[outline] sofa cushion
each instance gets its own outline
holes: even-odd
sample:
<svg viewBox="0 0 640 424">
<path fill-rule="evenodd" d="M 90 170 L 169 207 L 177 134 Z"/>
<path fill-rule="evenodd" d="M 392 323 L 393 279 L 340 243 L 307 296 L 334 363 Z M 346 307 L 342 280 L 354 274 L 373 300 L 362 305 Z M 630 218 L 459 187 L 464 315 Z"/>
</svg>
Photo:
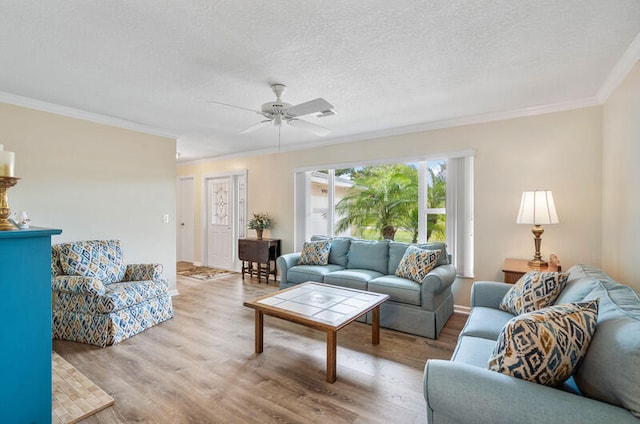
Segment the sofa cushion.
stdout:
<svg viewBox="0 0 640 424">
<path fill-rule="evenodd" d="M 507 312 L 490 307 L 482 307 L 478 306 L 472 308 L 470 314 L 460 336 L 470 336 L 492 340 L 494 344 L 504 327 L 514 316 Z"/>
<path fill-rule="evenodd" d="M 491 355 L 495 347 L 495 341 L 477 337 L 467 336 L 462 336 L 459 339 L 454 352 L 451 358 L 451 361 L 483 368 L 487 368 L 487 360 Z"/>
<path fill-rule="evenodd" d="M 505 295 L 499 306 L 504 311 L 517 315 L 541 309 L 553 304 L 566 283 L 568 275 L 564 273 L 531 271 L 523 275 Z"/>
<path fill-rule="evenodd" d="M 598 299 L 586 302 L 553 306 L 520 315 L 510 320 L 500 334 L 488 364 L 489 369 L 529 381 L 549 386 L 557 386 L 570 377 L 583 359 L 596 328 L 598 315 Z"/>
<path fill-rule="evenodd" d="M 59 245 L 60 264 L 64 274 L 98 278 L 107 284 L 121 281 L 124 276 L 126 269 L 126 265 L 120 245 L 119 240 L 91 240 L 88 241 L 65 243 Z"/>
<path fill-rule="evenodd" d="M 411 244 L 393 241 L 389 243 L 389 251 L 388 268 L 386 274 L 394 276 L 399 264 L 402 259 L 407 248 Z"/>
<path fill-rule="evenodd" d="M 392 275 L 385 275 L 369 281 L 368 286 L 369 291 L 383 294 L 387 294 L 391 297 L 389 300 L 412 305 L 421 306 L 421 285 L 413 281 L 400 277 Z"/>
<path fill-rule="evenodd" d="M 367 269 L 346 269 L 328 273 L 324 278 L 325 283 L 339 286 L 363 290 L 367 290 L 369 281 L 370 281 L 383 275 L 379 272 Z"/>
<path fill-rule="evenodd" d="M 556 299 L 555 304 L 574 303 L 579 302 L 584 300 L 585 296 L 598 286 L 599 280 L 612 280 L 604 271 L 592 266 L 581 264 L 576 264 L 567 271 L 569 275 L 565 287 Z"/>
<path fill-rule="evenodd" d="M 332 272 L 344 269 L 341 266 L 329 264 L 324 266 L 314 265 L 298 265 L 290 268 L 287 273 L 287 282 L 290 283 L 297 284 L 310 281 L 317 282 L 323 282 L 324 276 Z"/>
<path fill-rule="evenodd" d="M 440 251 L 436 250 L 427 250 L 414 246 L 409 246 L 405 251 L 405 253 L 396 270 L 395 275 L 412 280 L 418 283 L 421 283 L 428 273 L 436 266 Z"/>
<path fill-rule="evenodd" d="M 328 265 L 328 259 L 332 241 L 328 238 L 327 240 L 323 240 L 308 242 L 304 243 L 300 258 L 298 264 L 301 265 Z"/>
<path fill-rule="evenodd" d="M 136 282 L 125 282 L 115 283 L 107 285 L 104 294 L 99 296 L 87 294 L 79 294 L 67 292 L 53 292 L 54 305 L 56 310 L 70 311 L 93 314 L 100 313 L 109 313 L 121 310 L 147 301 L 168 294 L 168 286 L 162 282 L 158 281 L 140 281 Z"/>
<path fill-rule="evenodd" d="M 598 327 L 582 364 L 577 370 L 574 377 L 579 388 L 585 396 L 623 407 L 631 411 L 635 416 L 640 418 L 640 390 L 638 384 L 640 380 L 640 298 L 629 286 L 602 280 L 585 299 L 599 299 L 599 308 Z"/>
<path fill-rule="evenodd" d="M 347 266 L 348 269 L 361 269 L 377 271 L 381 274 L 386 274 L 388 267 L 388 244 L 387 240 L 379 241 L 351 240 Z"/>
<path fill-rule="evenodd" d="M 333 237 L 329 254 L 328 262 L 331 264 L 339 265 L 343 267 L 347 267 L 349 248 L 350 248 L 351 238 L 347 237 Z M 311 241 L 314 241 L 331 239 L 330 237 L 319 235 L 315 235 L 311 237 Z"/>
</svg>

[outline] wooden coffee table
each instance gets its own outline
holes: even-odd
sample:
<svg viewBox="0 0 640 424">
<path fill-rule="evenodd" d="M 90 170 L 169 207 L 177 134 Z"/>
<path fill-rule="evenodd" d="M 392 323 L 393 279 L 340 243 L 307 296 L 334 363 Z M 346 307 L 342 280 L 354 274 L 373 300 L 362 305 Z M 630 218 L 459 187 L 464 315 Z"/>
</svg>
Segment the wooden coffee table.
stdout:
<svg viewBox="0 0 640 424">
<path fill-rule="evenodd" d="M 372 310 L 372 344 L 379 344 L 380 334 L 379 326 L 380 316 L 380 305 L 389 298 L 389 295 L 382 294 L 318 283 L 308 282 L 242 303 L 246 306 L 255 309 L 255 353 L 263 353 L 263 330 L 264 314 L 272 316 L 327 332 L 327 382 L 332 383 L 336 381 L 336 375 L 337 331 Z"/>
</svg>

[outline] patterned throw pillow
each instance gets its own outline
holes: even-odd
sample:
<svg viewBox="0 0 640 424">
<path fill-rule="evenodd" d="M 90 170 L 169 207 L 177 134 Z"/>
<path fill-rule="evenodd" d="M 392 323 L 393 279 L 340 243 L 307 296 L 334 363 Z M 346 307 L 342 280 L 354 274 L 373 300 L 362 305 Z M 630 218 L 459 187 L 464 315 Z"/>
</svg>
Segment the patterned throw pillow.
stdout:
<svg viewBox="0 0 640 424">
<path fill-rule="evenodd" d="M 298 263 L 300 265 L 327 265 L 332 241 L 331 239 L 309 242 L 304 243 L 300 259 Z"/>
<path fill-rule="evenodd" d="M 532 271 L 523 275 L 505 295 L 499 306 L 501 310 L 517 315 L 541 309 L 551 305 L 563 290 L 568 278 L 568 274 L 564 273 Z"/>
<path fill-rule="evenodd" d="M 431 270 L 436 266 L 440 252 L 439 250 L 428 250 L 413 246 L 408 246 L 396 270 L 395 275 L 420 283 Z"/>
<path fill-rule="evenodd" d="M 126 268 L 126 263 L 118 240 L 90 240 L 84 241 L 65 243 L 59 245 L 59 252 L 61 268 L 65 275 L 92 277 L 98 278 L 107 284 L 121 281 L 125 274 Z"/>
<path fill-rule="evenodd" d="M 589 344 L 596 329 L 598 313 L 598 299 L 590 301 L 553 306 L 541 310 L 528 313 L 515 317 L 508 322 L 500 333 L 496 345 L 488 363 L 488 369 L 525 380 L 549 386 L 557 386 L 571 376 L 583 360 Z"/>
</svg>

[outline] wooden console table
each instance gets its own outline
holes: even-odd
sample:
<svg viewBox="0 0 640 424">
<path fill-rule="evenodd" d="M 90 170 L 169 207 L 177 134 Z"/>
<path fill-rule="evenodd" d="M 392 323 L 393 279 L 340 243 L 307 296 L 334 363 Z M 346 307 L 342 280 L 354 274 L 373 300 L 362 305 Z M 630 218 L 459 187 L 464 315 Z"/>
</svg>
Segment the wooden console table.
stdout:
<svg viewBox="0 0 640 424">
<path fill-rule="evenodd" d="M 504 272 L 504 282 L 512 284 L 516 283 L 524 274 L 530 271 L 557 272 L 561 272 L 561 268 L 559 260 L 555 254 L 551 254 L 548 263 L 548 267 L 537 267 L 529 265 L 527 259 L 521 259 L 507 258 L 505 259 L 502 271 Z"/>
<path fill-rule="evenodd" d="M 264 275 L 267 284 L 269 280 L 269 275 L 273 275 L 275 282 L 277 273 L 276 260 L 281 255 L 281 241 L 278 239 L 268 239 L 246 238 L 238 240 L 238 256 L 242 263 L 242 279 L 247 272 L 251 277 L 257 276 L 260 283 Z"/>
</svg>

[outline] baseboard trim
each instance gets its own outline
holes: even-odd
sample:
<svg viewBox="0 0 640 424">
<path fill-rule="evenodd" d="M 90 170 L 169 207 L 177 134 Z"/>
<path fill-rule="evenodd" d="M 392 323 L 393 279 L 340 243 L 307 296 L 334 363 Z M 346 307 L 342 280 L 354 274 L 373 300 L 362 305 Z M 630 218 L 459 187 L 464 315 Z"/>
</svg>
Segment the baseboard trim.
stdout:
<svg viewBox="0 0 640 424">
<path fill-rule="evenodd" d="M 171 297 L 179 295 L 179 293 L 177 289 L 169 291 L 169 294 Z"/>
<path fill-rule="evenodd" d="M 203 266 L 201 262 L 198 262 L 194 261 L 193 264 L 195 266 Z"/>
<path fill-rule="evenodd" d="M 466 306 L 458 305 L 454 305 L 454 313 L 464 314 L 465 315 L 469 315 L 471 310 L 471 308 Z"/>
</svg>

